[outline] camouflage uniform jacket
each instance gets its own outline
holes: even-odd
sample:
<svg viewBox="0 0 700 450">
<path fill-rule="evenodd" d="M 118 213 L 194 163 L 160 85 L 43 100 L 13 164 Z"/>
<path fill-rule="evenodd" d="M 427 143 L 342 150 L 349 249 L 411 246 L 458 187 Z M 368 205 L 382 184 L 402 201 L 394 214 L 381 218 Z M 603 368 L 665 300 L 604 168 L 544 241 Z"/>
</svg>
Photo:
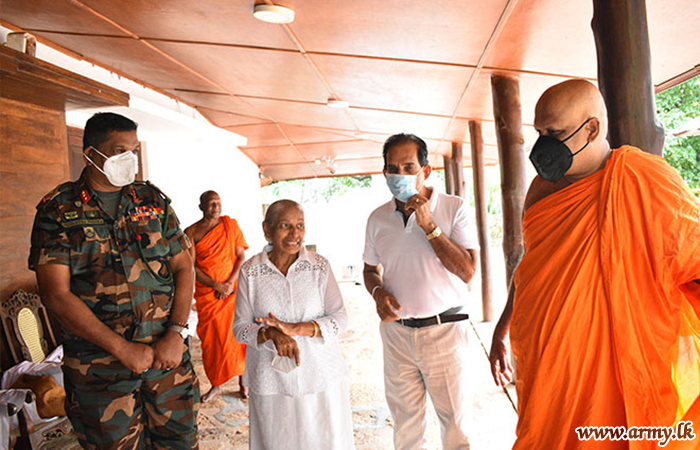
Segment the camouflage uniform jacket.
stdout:
<svg viewBox="0 0 700 450">
<path fill-rule="evenodd" d="M 89 185 L 85 170 L 78 181 L 64 183 L 51 192 L 39 203 L 32 232 L 29 268 L 34 271 L 39 264 L 62 264 L 70 266 L 70 290 L 85 303 L 102 322 L 129 341 L 148 343 L 155 341 L 165 330 L 174 294 L 174 285 L 167 262 L 172 257 L 191 246 L 190 240 L 180 229 L 178 219 L 169 204 L 169 199 L 149 182 L 135 182 L 123 188 L 116 219 L 109 216 L 99 199 Z M 92 353 L 96 356 L 106 353 L 96 345 L 68 333 L 64 347 L 67 354 Z M 167 229 L 163 230 L 167 209 L 168 213 Z M 157 272 L 161 279 L 157 280 L 151 271 Z"/>
</svg>

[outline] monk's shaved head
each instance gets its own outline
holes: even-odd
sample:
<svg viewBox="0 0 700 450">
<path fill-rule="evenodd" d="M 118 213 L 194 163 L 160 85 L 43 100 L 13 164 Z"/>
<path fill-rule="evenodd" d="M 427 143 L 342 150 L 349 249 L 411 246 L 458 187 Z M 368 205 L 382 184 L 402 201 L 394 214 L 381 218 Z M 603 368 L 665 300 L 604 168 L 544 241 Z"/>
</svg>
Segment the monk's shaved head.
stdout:
<svg viewBox="0 0 700 450">
<path fill-rule="evenodd" d="M 581 123 L 590 117 L 597 117 L 604 129 L 603 138 L 607 133 L 607 112 L 603 98 L 599 90 L 591 83 L 585 80 L 573 79 L 555 85 L 546 90 L 538 100 L 535 111 L 535 125 L 538 129 L 538 122 L 545 122 L 549 125 L 554 124 L 567 125 L 566 121 Z"/>
<path fill-rule="evenodd" d="M 208 190 L 201 194 L 200 199 L 200 205 L 204 205 L 209 199 L 210 198 L 216 196 L 216 197 L 220 197 L 218 193 L 212 190 Z"/>
<path fill-rule="evenodd" d="M 219 194 L 212 190 L 210 190 L 203 193 L 200 197 L 200 203 L 199 208 L 203 213 L 205 220 L 218 221 L 221 214 L 222 208 L 221 200 Z"/>
<path fill-rule="evenodd" d="M 596 86 L 586 80 L 572 79 L 552 86 L 543 93 L 536 105 L 534 125 L 539 134 L 549 136 L 565 142 L 573 154 L 582 149 L 581 153 L 576 155 L 570 168 L 565 175 L 574 181 L 587 176 L 601 168 L 609 155 L 610 149 L 607 139 L 608 124 L 606 107 L 602 95 Z M 583 128 L 577 131 L 583 124 Z"/>
</svg>

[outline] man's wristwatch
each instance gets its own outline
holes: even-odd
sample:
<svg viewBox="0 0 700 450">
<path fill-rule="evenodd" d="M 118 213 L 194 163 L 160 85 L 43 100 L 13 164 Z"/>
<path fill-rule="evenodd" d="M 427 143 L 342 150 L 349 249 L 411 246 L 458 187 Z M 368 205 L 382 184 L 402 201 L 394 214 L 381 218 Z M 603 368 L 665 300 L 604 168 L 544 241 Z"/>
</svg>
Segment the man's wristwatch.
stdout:
<svg viewBox="0 0 700 450">
<path fill-rule="evenodd" d="M 429 241 L 438 237 L 442 234 L 442 231 L 439 226 L 436 226 L 431 232 L 426 234 L 426 236 Z"/>
<path fill-rule="evenodd" d="M 188 337 L 189 333 L 188 332 L 188 325 L 186 324 L 183 326 L 179 324 L 169 324 L 167 327 L 167 331 L 174 331 L 178 333 L 182 338 L 184 340 Z"/>
</svg>

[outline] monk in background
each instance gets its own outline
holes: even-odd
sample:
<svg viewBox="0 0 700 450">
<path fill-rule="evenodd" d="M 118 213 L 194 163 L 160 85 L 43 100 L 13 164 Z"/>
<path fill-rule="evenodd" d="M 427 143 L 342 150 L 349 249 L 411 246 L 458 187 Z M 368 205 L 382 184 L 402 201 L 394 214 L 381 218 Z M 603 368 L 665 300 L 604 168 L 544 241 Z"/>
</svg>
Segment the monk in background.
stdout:
<svg viewBox="0 0 700 450">
<path fill-rule="evenodd" d="M 209 401 L 220 393 L 222 385 L 233 377 L 238 376 L 241 396 L 247 399 L 247 389 L 243 384 L 243 377 L 246 347 L 235 340 L 232 330 L 234 316 L 236 291 L 240 268 L 245 260 L 245 251 L 248 247 L 236 220 L 226 216 L 221 216 L 221 198 L 215 191 L 206 191 L 200 197 L 200 207 L 204 217 L 184 231 L 195 244 L 190 250 L 195 261 L 196 280 L 195 287 L 196 308 L 198 316 L 197 334 L 201 340 L 203 365 L 212 387 L 202 398 L 203 403 Z"/>
<path fill-rule="evenodd" d="M 506 344 L 508 333 L 519 370 L 516 382 L 519 418 L 514 449 L 605 449 L 700 448 L 700 204 L 676 171 L 661 158 L 627 145 L 612 151 L 607 140 L 607 113 L 601 93 L 588 81 L 570 80 L 547 89 L 536 105 L 535 126 L 540 136 L 529 156 L 538 172 L 526 195 L 523 227 L 526 252 L 516 272 L 507 305 L 495 330 L 490 355 L 492 373 L 498 386 L 512 379 Z M 619 427 L 630 432 L 619 439 L 585 437 L 585 426 Z M 673 437 L 659 434 L 642 436 L 628 427 L 675 427 Z"/>
</svg>

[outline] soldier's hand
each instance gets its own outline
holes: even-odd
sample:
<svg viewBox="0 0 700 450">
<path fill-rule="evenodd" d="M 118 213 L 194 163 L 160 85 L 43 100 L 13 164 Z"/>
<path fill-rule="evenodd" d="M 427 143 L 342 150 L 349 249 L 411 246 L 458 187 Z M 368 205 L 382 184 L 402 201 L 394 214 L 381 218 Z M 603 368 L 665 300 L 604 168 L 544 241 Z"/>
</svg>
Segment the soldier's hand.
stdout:
<svg viewBox="0 0 700 450">
<path fill-rule="evenodd" d="M 396 311 L 401 310 L 401 306 L 393 295 L 382 288 L 378 288 L 374 294 L 374 298 L 378 315 L 383 322 L 391 322 L 399 320 L 400 318 Z"/>
<path fill-rule="evenodd" d="M 184 343 L 182 337 L 177 333 L 173 331 L 167 331 L 164 335 L 153 344 L 153 349 L 154 355 L 152 368 L 157 369 L 172 369 L 178 367 L 182 361 L 182 356 L 184 349 Z"/>
<path fill-rule="evenodd" d="M 273 341 L 277 350 L 279 356 L 284 357 L 294 358 L 298 367 L 300 364 L 300 352 L 296 340 L 276 328 L 270 327 L 267 331 L 268 338 Z"/>
<path fill-rule="evenodd" d="M 123 365 L 128 369 L 137 374 L 140 374 L 152 366 L 154 358 L 154 350 L 148 345 L 138 343 L 128 342 L 125 341 L 124 345 L 116 356 Z"/>
</svg>

